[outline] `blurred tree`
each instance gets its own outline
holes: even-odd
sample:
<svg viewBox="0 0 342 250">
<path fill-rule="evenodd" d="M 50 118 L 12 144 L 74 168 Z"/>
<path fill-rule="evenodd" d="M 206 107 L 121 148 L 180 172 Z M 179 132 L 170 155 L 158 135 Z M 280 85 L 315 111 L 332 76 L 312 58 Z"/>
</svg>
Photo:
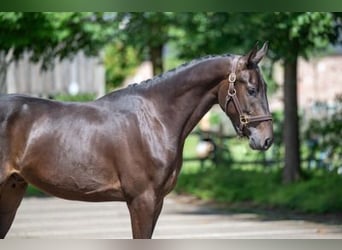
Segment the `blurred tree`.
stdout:
<svg viewBox="0 0 342 250">
<path fill-rule="evenodd" d="M 115 19 L 118 24 L 120 32 L 118 38 L 123 44 L 131 46 L 138 51 L 143 58 L 147 58 L 152 62 L 154 75 L 162 73 L 164 69 L 163 66 L 163 50 L 164 46 L 171 38 L 169 35 L 169 29 L 173 26 L 176 21 L 176 14 L 169 12 L 126 12 L 124 13 L 118 13 Z"/>
<path fill-rule="evenodd" d="M 178 13 L 177 18 L 177 24 L 176 28 L 172 30 L 173 35 L 177 37 L 177 42 L 179 50 L 179 56 L 182 58 L 191 59 L 200 56 L 204 56 L 210 54 L 223 54 L 232 50 L 237 53 L 242 52 L 245 48 L 245 46 L 250 44 L 250 40 L 240 33 L 244 28 L 239 17 L 242 17 L 244 22 L 248 19 L 249 13 L 243 14 L 220 12 L 200 12 L 194 13 L 190 12 L 188 13 Z"/>
<path fill-rule="evenodd" d="M 335 104 L 334 108 L 329 107 L 326 103 L 316 103 L 317 107 L 322 111 L 320 118 L 314 118 L 310 120 L 308 125 L 305 130 L 305 137 L 309 146 L 311 151 L 309 156 L 311 161 L 316 161 L 315 167 L 324 167 L 331 171 L 335 171 L 340 174 L 342 170 L 342 146 L 340 141 L 342 137 L 342 131 L 341 127 L 342 121 L 342 93 L 339 93 L 335 98 Z"/>
<path fill-rule="evenodd" d="M 29 53 L 30 59 L 34 62 L 42 62 L 42 69 L 46 69 L 53 64 L 54 59 L 58 58 L 62 59 L 70 57 L 82 49 L 88 55 L 94 55 L 98 53 L 99 49 L 115 35 L 115 27 L 110 25 L 104 14 L 87 12 L 79 13 L 67 12 L 69 13 L 19 12 L 0 12 L 0 19 L 0 93 L 6 93 L 5 79 L 8 65 L 13 61 L 18 60 L 25 53 Z"/>
<path fill-rule="evenodd" d="M 106 70 L 106 86 L 109 91 L 122 85 L 123 82 L 126 77 L 133 74 L 135 69 L 141 62 L 143 60 L 136 49 L 131 46 L 126 46 L 120 41 L 114 41 L 114 42 L 105 47 L 104 54 L 104 62 Z"/>
<path fill-rule="evenodd" d="M 285 13 L 259 14 L 261 23 L 258 26 L 258 30 L 262 30 L 261 35 L 261 39 L 266 39 L 271 41 L 271 51 L 270 55 L 276 60 L 282 60 L 284 67 L 284 132 L 285 156 L 285 163 L 283 171 L 283 183 L 290 183 L 301 178 L 300 157 L 299 124 L 297 94 L 297 69 L 298 57 L 301 56 L 307 59 L 314 53 L 321 49 L 327 50 L 332 41 L 336 41 L 337 35 L 334 29 L 334 16 L 330 13 L 309 13 Z"/>
<path fill-rule="evenodd" d="M 256 40 L 270 41 L 270 50 L 268 54 L 273 61 L 282 60 L 284 67 L 284 103 L 285 111 L 284 132 L 285 154 L 285 164 L 283 172 L 283 183 L 289 183 L 301 178 L 300 166 L 298 105 L 297 102 L 297 61 L 299 56 L 307 58 L 319 49 L 325 49 L 333 42 L 337 41 L 338 37 L 336 26 L 339 14 L 313 12 L 297 13 L 276 13 L 187 13 L 183 19 L 185 29 L 182 34 L 184 38 L 181 42 L 180 51 L 180 56 L 187 57 L 191 57 L 195 54 L 214 53 L 220 53 L 231 50 L 241 52 L 241 49 L 251 48 L 253 44 Z"/>
</svg>

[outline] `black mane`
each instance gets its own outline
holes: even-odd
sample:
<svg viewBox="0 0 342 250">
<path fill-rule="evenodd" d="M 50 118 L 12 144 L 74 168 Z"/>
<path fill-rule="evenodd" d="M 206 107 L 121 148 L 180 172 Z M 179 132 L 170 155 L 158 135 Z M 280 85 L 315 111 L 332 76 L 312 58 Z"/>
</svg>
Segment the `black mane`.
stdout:
<svg viewBox="0 0 342 250">
<path fill-rule="evenodd" d="M 213 59 L 217 58 L 228 57 L 233 56 L 230 54 L 226 54 L 222 55 L 207 55 L 193 60 L 188 62 L 184 63 L 177 67 L 161 74 L 153 77 L 149 79 L 143 81 L 138 84 L 139 83 L 135 83 L 128 85 L 132 87 L 137 86 L 143 86 L 145 87 L 157 84 L 158 83 L 162 80 L 165 80 L 171 77 L 175 74 L 176 74 L 180 71 L 184 70 L 195 65 L 204 61 Z"/>
</svg>

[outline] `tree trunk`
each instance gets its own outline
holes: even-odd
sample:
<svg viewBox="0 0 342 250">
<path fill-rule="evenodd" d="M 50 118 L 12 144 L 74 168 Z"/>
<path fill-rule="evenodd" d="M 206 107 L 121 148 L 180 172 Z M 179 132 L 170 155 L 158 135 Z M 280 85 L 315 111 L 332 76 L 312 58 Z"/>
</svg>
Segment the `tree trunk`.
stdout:
<svg viewBox="0 0 342 250">
<path fill-rule="evenodd" d="M 299 138 L 299 122 L 298 113 L 297 90 L 297 57 L 293 60 L 286 60 L 284 63 L 284 106 L 285 111 L 284 130 L 285 154 L 285 165 L 283 171 L 283 183 L 291 183 L 301 178 L 300 163 L 300 152 L 299 147 L 300 143 Z"/>
<path fill-rule="evenodd" d="M 6 53 L 2 52 L 0 52 L 0 94 L 6 94 L 7 92 L 6 78 L 7 74 L 8 63 L 6 55 Z"/>
<path fill-rule="evenodd" d="M 152 63 L 153 69 L 153 75 L 158 75 L 162 73 L 163 73 L 163 60 L 162 55 L 163 45 L 160 45 L 156 46 L 151 46 L 149 51 L 150 53 L 150 59 Z"/>
</svg>

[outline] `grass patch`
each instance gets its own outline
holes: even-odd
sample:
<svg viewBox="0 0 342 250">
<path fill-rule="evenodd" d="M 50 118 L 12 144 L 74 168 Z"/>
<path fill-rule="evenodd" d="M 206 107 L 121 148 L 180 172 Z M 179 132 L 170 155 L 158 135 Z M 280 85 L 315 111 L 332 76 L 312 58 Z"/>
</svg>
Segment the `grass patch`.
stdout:
<svg viewBox="0 0 342 250">
<path fill-rule="evenodd" d="M 281 185 L 281 171 L 264 171 L 233 169 L 229 169 L 221 167 L 216 168 L 212 167 L 202 169 L 187 171 L 182 171 L 176 187 L 176 192 L 191 194 L 202 199 L 211 200 L 227 203 L 244 204 L 248 203 L 253 206 L 290 209 L 298 212 L 315 213 L 342 212 L 342 197 L 341 193 L 342 185 L 342 177 L 335 174 L 319 174 L 311 173 L 307 179 L 303 181 L 289 185 Z"/>
<path fill-rule="evenodd" d="M 25 196 L 28 197 L 43 197 L 48 195 L 46 194 L 37 188 L 31 185 L 29 185 L 26 191 Z"/>
<path fill-rule="evenodd" d="M 84 102 L 93 101 L 96 97 L 96 95 L 92 93 L 81 93 L 77 95 L 62 94 L 58 94 L 53 98 L 58 101 L 77 102 Z"/>
</svg>

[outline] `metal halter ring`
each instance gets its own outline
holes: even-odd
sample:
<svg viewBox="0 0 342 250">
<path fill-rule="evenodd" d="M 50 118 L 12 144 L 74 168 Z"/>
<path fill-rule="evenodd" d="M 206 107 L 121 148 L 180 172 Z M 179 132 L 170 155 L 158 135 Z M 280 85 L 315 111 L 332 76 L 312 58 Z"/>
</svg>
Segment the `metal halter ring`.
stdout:
<svg viewBox="0 0 342 250">
<path fill-rule="evenodd" d="M 233 72 L 229 74 L 228 79 L 229 82 L 234 83 L 236 80 L 236 74 Z"/>
<path fill-rule="evenodd" d="M 240 123 L 243 125 L 247 125 L 249 122 L 248 116 L 242 115 L 240 115 Z"/>
<path fill-rule="evenodd" d="M 228 91 L 228 95 L 232 97 L 232 96 L 236 95 L 236 90 L 234 87 L 233 89 L 229 89 Z"/>
</svg>

